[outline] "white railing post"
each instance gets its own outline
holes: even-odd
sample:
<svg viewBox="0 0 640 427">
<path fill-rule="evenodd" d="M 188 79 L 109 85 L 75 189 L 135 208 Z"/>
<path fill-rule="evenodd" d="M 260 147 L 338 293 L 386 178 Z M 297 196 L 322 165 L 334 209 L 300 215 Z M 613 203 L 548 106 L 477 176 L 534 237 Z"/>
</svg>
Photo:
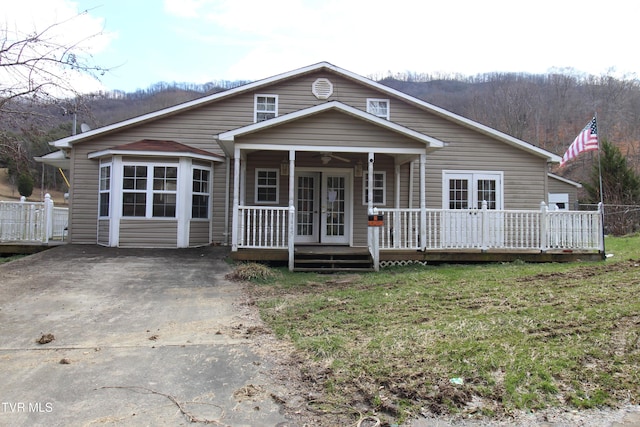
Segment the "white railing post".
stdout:
<svg viewBox="0 0 640 427">
<path fill-rule="evenodd" d="M 295 241 L 296 221 L 296 217 L 295 206 L 290 205 L 288 210 L 289 214 L 288 223 L 288 260 L 289 270 L 293 272 L 295 265 L 294 258 L 295 260 Z"/>
<path fill-rule="evenodd" d="M 379 239 L 380 227 L 371 227 L 373 236 L 372 235 L 373 241 L 372 239 L 373 258 L 374 270 L 379 271 L 380 250 L 379 243 Z"/>
<path fill-rule="evenodd" d="M 481 204 L 480 216 L 481 228 L 481 250 L 486 251 L 489 247 L 489 243 L 494 239 L 491 239 L 489 227 L 490 222 L 488 208 L 488 204 L 486 200 L 483 200 Z"/>
<path fill-rule="evenodd" d="M 599 202 L 597 211 L 598 213 L 598 229 L 597 234 L 598 232 L 598 245 L 599 249 L 604 257 L 606 258 L 605 248 L 604 231 L 604 206 L 602 202 Z"/>
<path fill-rule="evenodd" d="M 53 213 L 54 203 L 49 193 L 45 193 L 45 197 L 43 210 L 44 215 L 43 219 L 44 229 L 44 236 L 42 236 L 43 243 L 47 243 L 53 234 Z"/>
<path fill-rule="evenodd" d="M 539 238 L 540 246 L 540 251 L 545 252 L 548 248 L 547 236 L 548 218 L 548 208 L 544 201 L 540 203 L 540 231 L 539 229 L 540 234 Z"/>
</svg>

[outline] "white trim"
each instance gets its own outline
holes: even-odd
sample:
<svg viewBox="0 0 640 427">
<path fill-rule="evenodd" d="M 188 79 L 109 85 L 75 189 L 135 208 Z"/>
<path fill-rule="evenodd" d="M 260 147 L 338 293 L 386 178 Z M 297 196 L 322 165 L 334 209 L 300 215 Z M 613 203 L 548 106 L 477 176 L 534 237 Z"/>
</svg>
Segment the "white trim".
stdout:
<svg viewBox="0 0 640 427">
<path fill-rule="evenodd" d="M 258 205 L 279 205 L 280 181 L 280 170 L 277 168 L 256 168 L 254 172 L 255 181 L 254 182 L 254 203 Z M 258 174 L 261 172 L 271 172 L 275 173 L 276 180 L 275 189 L 275 193 L 276 199 L 272 201 L 270 200 L 266 201 L 262 201 L 258 200 L 259 187 L 269 188 L 273 188 L 270 185 L 260 186 L 258 182 Z"/>
<path fill-rule="evenodd" d="M 550 173 L 546 175 L 550 178 L 555 179 L 562 182 L 573 186 L 577 188 L 582 188 L 582 184 L 579 183 L 563 177 Z"/>
<path fill-rule="evenodd" d="M 272 119 L 278 117 L 279 103 L 278 94 L 254 94 L 254 123 L 262 122 L 263 121 Z M 273 112 L 266 110 L 258 110 L 258 97 L 269 98 L 274 99 L 275 103 L 275 109 Z M 267 119 L 265 119 L 258 121 L 258 113 L 264 113 L 268 114 L 273 113 L 274 117 Z"/>
<path fill-rule="evenodd" d="M 225 157 L 214 155 L 209 156 L 190 152 L 172 152 L 156 151 L 134 150 L 120 150 L 117 148 L 108 149 L 90 153 L 87 156 L 88 159 L 93 159 L 110 156 L 119 155 L 131 157 L 149 157 L 149 156 L 161 158 L 190 158 L 199 160 L 223 162 Z"/>
<path fill-rule="evenodd" d="M 389 120 L 390 116 L 390 101 L 389 99 L 377 98 L 367 98 L 366 103 L 366 109 L 367 113 L 375 115 L 377 117 L 383 118 L 387 120 Z M 372 102 L 381 103 L 386 103 L 386 114 L 384 115 L 377 114 L 377 112 L 373 111 L 370 107 L 370 103 L 374 103 Z"/>
<path fill-rule="evenodd" d="M 177 233 L 177 238 L 176 242 L 178 248 L 184 248 L 189 247 L 190 230 L 191 204 L 192 176 L 192 164 L 191 159 L 181 158 L 179 162 L 176 178 L 177 178 L 176 189 L 176 207 Z"/>
<path fill-rule="evenodd" d="M 334 146 L 314 145 L 312 146 L 295 146 L 296 152 L 320 152 L 327 151 L 335 153 L 369 153 L 371 148 L 367 147 L 339 146 Z M 254 143 L 238 143 L 233 146 L 242 150 L 255 150 L 278 151 L 289 151 L 293 145 L 264 144 Z M 425 153 L 425 149 L 421 148 L 377 148 L 375 153 L 382 154 L 396 154 L 417 155 Z"/>
<path fill-rule="evenodd" d="M 99 166 L 98 181 L 98 219 L 101 220 L 109 219 L 111 217 L 112 207 L 112 196 L 113 170 L 113 165 L 112 158 L 104 162 L 100 162 Z M 101 197 L 103 193 L 108 194 L 109 198 L 109 202 L 108 211 L 106 215 L 101 215 L 101 210 L 102 206 L 101 201 Z M 101 185 L 102 183 L 102 172 L 103 168 L 109 168 L 108 189 L 103 190 Z"/>
<path fill-rule="evenodd" d="M 109 246 L 114 247 L 119 246 L 120 225 L 122 216 L 122 187 L 123 183 L 122 162 L 122 156 L 113 156 L 112 161 L 112 168 L 111 172 L 112 176 L 111 195 L 111 204 L 110 208 L 111 212 L 111 217 L 109 229 Z"/>
</svg>

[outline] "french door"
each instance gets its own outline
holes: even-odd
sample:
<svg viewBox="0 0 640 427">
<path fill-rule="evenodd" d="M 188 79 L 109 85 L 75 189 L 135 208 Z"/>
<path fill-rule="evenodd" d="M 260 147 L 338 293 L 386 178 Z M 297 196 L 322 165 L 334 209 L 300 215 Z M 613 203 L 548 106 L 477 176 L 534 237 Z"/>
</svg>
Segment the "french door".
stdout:
<svg viewBox="0 0 640 427">
<path fill-rule="evenodd" d="M 297 222 L 295 243 L 317 243 L 319 240 L 319 215 L 320 211 L 319 194 L 320 173 L 298 173 L 296 179 L 296 187 L 295 191 L 296 197 L 296 212 Z"/>
<path fill-rule="evenodd" d="M 350 188 L 351 182 L 349 173 L 329 171 L 325 172 L 301 172 L 296 175 L 296 215 L 297 219 L 295 243 L 311 243 L 348 244 L 350 239 L 351 203 Z"/>
<path fill-rule="evenodd" d="M 444 245 L 452 247 L 473 247 L 498 246 L 503 239 L 502 217 L 496 214 L 486 214 L 481 210 L 484 202 L 488 211 L 503 210 L 502 172 L 443 172 L 443 207 L 446 211 L 442 223 L 442 238 Z"/>
</svg>

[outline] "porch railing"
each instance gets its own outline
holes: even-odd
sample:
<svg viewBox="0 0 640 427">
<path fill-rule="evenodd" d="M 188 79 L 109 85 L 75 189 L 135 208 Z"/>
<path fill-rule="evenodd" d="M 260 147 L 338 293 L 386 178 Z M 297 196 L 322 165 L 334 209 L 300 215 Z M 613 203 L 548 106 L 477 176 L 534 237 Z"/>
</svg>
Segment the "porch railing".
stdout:
<svg viewBox="0 0 640 427">
<path fill-rule="evenodd" d="M 426 241 L 423 246 L 420 237 L 420 209 L 378 209 L 379 214 L 384 215 L 384 224 L 380 229 L 379 244 L 380 250 L 408 249 L 413 250 L 428 249 L 476 249 L 539 250 L 544 251 L 552 249 L 567 250 L 603 250 L 602 218 L 601 209 L 594 211 L 549 211 L 546 205 L 542 202 L 540 210 L 489 210 L 484 203 L 482 209 L 460 210 L 446 210 L 430 209 L 426 210 Z"/>
<path fill-rule="evenodd" d="M 238 248 L 261 248 L 284 249 L 288 249 L 288 237 L 289 207 L 271 207 L 239 206 Z"/>
<path fill-rule="evenodd" d="M 461 210 L 427 209 L 425 242 L 421 242 L 421 209 L 394 209 L 378 208 L 378 214 L 384 215 L 384 225 L 377 228 L 377 241 L 379 250 L 462 250 L 467 249 L 476 250 L 502 249 L 509 250 L 603 250 L 602 219 L 601 211 L 549 211 L 544 202 L 539 210 L 489 210 L 485 203 L 481 209 Z M 238 220 L 238 248 L 262 248 L 289 249 L 290 237 L 289 230 L 296 225 L 289 207 L 274 207 L 240 206 Z"/>
<path fill-rule="evenodd" d="M 64 240 L 67 231 L 68 217 L 68 208 L 55 207 L 50 195 L 46 194 L 44 202 L 27 202 L 23 200 L 19 202 L 0 201 L 0 242 L 14 242 L 47 243 L 51 240 Z"/>
</svg>

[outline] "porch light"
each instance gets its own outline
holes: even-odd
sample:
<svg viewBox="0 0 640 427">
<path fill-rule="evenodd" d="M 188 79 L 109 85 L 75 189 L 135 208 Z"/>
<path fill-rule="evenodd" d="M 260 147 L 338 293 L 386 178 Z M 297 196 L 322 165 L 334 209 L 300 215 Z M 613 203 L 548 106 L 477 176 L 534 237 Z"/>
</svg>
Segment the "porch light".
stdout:
<svg viewBox="0 0 640 427">
<path fill-rule="evenodd" d="M 363 166 L 361 161 L 358 161 L 354 166 L 354 173 L 355 177 L 362 177 L 363 173 Z"/>
<path fill-rule="evenodd" d="M 288 176 L 289 174 L 289 163 L 287 160 L 283 160 L 280 165 L 280 174 L 283 176 Z"/>
</svg>

